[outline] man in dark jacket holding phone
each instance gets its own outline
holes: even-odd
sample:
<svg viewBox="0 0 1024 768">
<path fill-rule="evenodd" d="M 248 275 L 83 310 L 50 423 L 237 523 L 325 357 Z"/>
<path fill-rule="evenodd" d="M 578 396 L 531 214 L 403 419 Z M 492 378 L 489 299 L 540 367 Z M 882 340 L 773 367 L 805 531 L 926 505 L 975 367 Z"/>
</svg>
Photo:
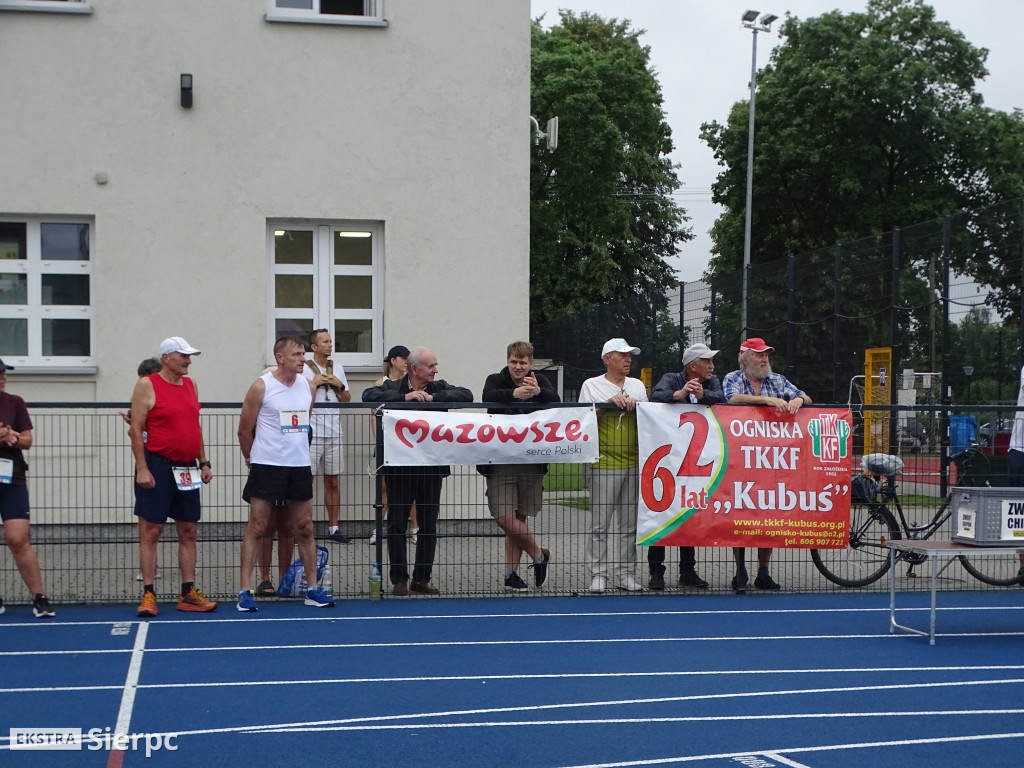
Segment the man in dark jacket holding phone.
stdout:
<svg viewBox="0 0 1024 768">
<path fill-rule="evenodd" d="M 390 578 L 395 596 L 408 595 L 410 591 L 428 595 L 437 595 L 440 591 L 430 583 L 437 540 L 436 534 L 442 481 L 450 472 L 449 466 L 424 466 L 406 467 L 384 466 L 382 470 L 386 478 L 388 497 L 388 526 L 387 530 Z M 473 402 L 473 393 L 467 388 L 450 385 L 443 380 L 435 380 L 438 368 L 437 358 L 428 348 L 416 347 L 407 357 L 407 374 L 399 380 L 384 380 L 381 384 L 364 390 L 362 400 L 369 403 L 430 402 Z M 417 509 L 419 528 L 411 586 L 406 553 L 406 532 L 411 508 L 414 502 Z M 377 456 L 383 465 L 383 431 L 377 430 Z"/>
<path fill-rule="evenodd" d="M 536 586 L 540 589 L 546 578 L 550 552 L 538 546 L 530 529 L 528 518 L 538 515 L 542 505 L 542 485 L 546 464 L 504 464 L 480 467 L 487 479 L 488 510 L 505 534 L 506 567 L 504 581 L 505 588 L 512 591 L 525 591 L 529 588 L 517 572 L 524 551 L 532 559 Z M 483 398 L 485 402 L 508 403 L 558 403 L 561 399 L 546 377 L 532 370 L 534 349 L 532 343 L 519 341 L 507 346 L 507 365 L 502 371 L 489 375 L 484 385 Z M 524 413 L 532 408 L 489 409 L 489 413 Z"/>
</svg>

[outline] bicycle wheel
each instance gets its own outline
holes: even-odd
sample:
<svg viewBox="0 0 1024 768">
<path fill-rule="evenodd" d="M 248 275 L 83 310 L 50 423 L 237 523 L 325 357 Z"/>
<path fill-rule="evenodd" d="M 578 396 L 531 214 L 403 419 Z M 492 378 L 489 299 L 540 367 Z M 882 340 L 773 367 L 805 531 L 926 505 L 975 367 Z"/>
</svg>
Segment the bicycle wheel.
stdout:
<svg viewBox="0 0 1024 768">
<path fill-rule="evenodd" d="M 1018 573 L 1022 567 L 1017 553 L 993 557 L 979 558 L 973 558 L 969 555 L 961 555 L 957 557 L 965 569 L 975 578 L 987 584 L 998 586 L 1013 586 L 1021 583 Z"/>
<path fill-rule="evenodd" d="M 902 538 L 894 516 L 883 506 L 854 505 L 851 510 L 849 545 L 844 549 L 811 549 L 810 554 L 814 564 L 824 577 L 836 584 L 846 587 L 860 587 L 868 585 L 880 579 L 890 568 L 889 550 L 882 545 L 882 540 L 893 540 Z"/>
</svg>

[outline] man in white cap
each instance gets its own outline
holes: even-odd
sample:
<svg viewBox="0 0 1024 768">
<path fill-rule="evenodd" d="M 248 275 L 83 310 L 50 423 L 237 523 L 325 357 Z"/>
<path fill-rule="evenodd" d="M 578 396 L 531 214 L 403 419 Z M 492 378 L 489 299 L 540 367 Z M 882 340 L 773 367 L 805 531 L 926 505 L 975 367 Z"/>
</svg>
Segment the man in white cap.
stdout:
<svg viewBox="0 0 1024 768">
<path fill-rule="evenodd" d="M 579 402 L 607 403 L 615 407 L 599 409 L 598 418 L 600 457 L 590 470 L 591 540 L 588 552 L 588 563 L 592 577 L 590 592 L 601 593 L 607 590 L 610 576 L 620 589 L 638 592 L 641 588 L 635 579 L 637 509 L 639 489 L 639 455 L 636 412 L 637 402 L 647 402 L 646 386 L 638 379 L 628 377 L 633 357 L 641 352 L 621 338 L 614 338 L 605 343 L 601 354 L 607 373 L 586 380 L 580 389 Z M 610 562 L 608 548 L 609 529 L 613 517 L 617 520 L 619 548 L 617 559 Z"/>
<path fill-rule="evenodd" d="M 187 374 L 192 356 L 201 354 L 184 339 L 176 336 L 165 339 L 157 349 L 162 369 L 156 373 L 139 378 L 132 395 L 129 432 L 136 468 L 135 483 L 136 499 L 134 513 L 139 519 L 140 543 L 140 570 L 145 592 L 136 614 L 143 618 L 156 617 L 158 610 L 153 585 L 157 564 L 157 544 L 168 516 L 175 520 L 178 537 L 178 559 L 182 580 L 177 609 L 181 611 L 207 612 L 216 608 L 216 602 L 205 599 L 194 586 L 196 558 L 196 533 L 201 511 L 199 489 L 212 480 L 212 469 L 207 457 L 199 417 L 200 405 L 197 388 Z"/>
<path fill-rule="evenodd" d="M 802 406 L 811 404 L 811 398 L 781 375 L 773 372 L 768 358 L 774 348 L 766 344 L 762 338 L 752 337 L 741 343 L 738 358 L 740 369 L 727 374 L 723 383 L 726 398 L 729 403 L 734 404 L 770 406 L 783 413 L 796 414 Z M 769 570 L 772 548 L 760 547 L 758 551 L 758 572 L 754 582 L 754 588 L 771 591 L 779 590 L 780 586 L 770 576 Z M 732 581 L 733 590 L 739 594 L 746 590 L 748 576 L 745 564 L 745 548 L 733 548 L 736 565 L 736 574 Z"/>
<path fill-rule="evenodd" d="M 713 373 L 714 367 L 713 357 L 719 352 L 700 342 L 686 348 L 682 355 L 683 371 L 664 374 L 652 392 L 651 401 L 663 403 L 685 403 L 711 405 L 725 403 L 725 397 L 721 382 Z M 680 566 L 679 585 L 703 590 L 708 587 L 708 582 L 702 579 L 695 570 L 696 554 L 694 547 L 680 547 Z M 651 545 L 648 549 L 649 587 L 659 592 L 665 588 L 665 547 Z"/>
</svg>

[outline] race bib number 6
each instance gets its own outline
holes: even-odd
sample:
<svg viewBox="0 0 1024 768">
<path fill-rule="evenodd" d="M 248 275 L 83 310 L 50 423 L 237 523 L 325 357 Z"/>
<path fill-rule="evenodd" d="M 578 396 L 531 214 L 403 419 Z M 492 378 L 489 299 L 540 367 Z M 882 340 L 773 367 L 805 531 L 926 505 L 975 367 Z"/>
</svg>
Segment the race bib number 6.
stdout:
<svg viewBox="0 0 1024 768">
<path fill-rule="evenodd" d="M 309 412 L 305 410 L 283 410 L 279 412 L 280 416 L 280 428 L 282 433 L 305 432 L 309 432 L 310 428 L 309 419 Z"/>
</svg>

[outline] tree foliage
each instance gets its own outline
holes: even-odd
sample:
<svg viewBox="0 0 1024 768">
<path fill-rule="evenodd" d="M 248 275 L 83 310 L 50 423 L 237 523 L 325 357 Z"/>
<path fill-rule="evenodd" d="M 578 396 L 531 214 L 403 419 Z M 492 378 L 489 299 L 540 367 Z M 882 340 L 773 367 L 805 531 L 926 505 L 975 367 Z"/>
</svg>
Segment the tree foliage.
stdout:
<svg viewBox="0 0 1024 768">
<path fill-rule="evenodd" d="M 611 300 L 634 299 L 648 306 L 663 307 L 665 290 L 677 283 L 666 259 L 677 254 L 679 244 L 691 238 L 685 213 L 670 197 L 680 185 L 668 155 L 672 149 L 671 131 L 664 116 L 660 86 L 649 62 L 649 49 L 638 42 L 642 31 L 630 29 L 629 21 L 605 20 L 593 14 L 561 11 L 561 23 L 545 31 L 536 20 L 532 28 L 532 110 L 542 124 L 548 117 L 559 116 L 559 146 L 549 153 L 542 143 L 534 147 L 531 163 L 531 321 L 539 323 Z"/>
<path fill-rule="evenodd" d="M 755 264 L 865 236 L 941 216 L 945 212 L 981 208 L 1000 199 L 1024 195 L 1024 124 L 1018 114 L 1009 115 L 985 108 L 974 86 L 986 73 L 987 50 L 973 46 L 921 0 L 870 0 L 865 12 L 845 14 L 835 11 L 805 20 L 789 17 L 779 29 L 783 41 L 757 79 L 751 261 Z M 712 272 L 739 269 L 742 255 L 749 103 L 734 104 L 726 124 L 704 123 L 701 135 L 724 168 L 713 188 L 714 200 L 728 209 L 713 226 L 714 253 Z M 956 265 L 966 272 L 983 271 L 983 259 L 975 255 Z"/>
</svg>

